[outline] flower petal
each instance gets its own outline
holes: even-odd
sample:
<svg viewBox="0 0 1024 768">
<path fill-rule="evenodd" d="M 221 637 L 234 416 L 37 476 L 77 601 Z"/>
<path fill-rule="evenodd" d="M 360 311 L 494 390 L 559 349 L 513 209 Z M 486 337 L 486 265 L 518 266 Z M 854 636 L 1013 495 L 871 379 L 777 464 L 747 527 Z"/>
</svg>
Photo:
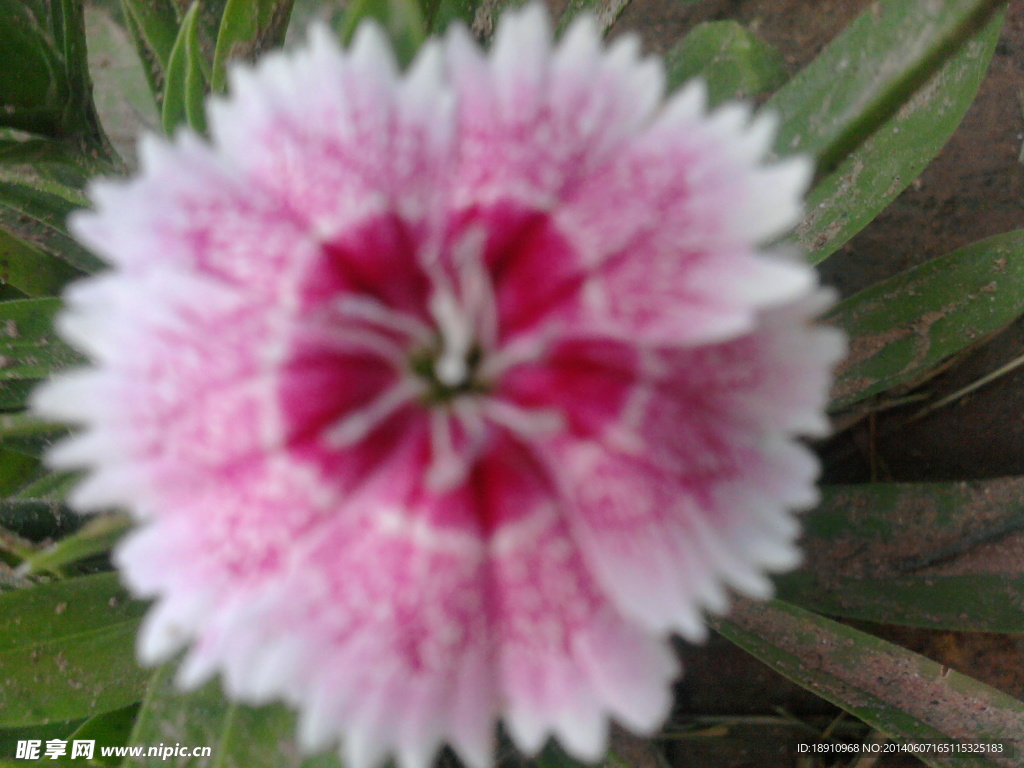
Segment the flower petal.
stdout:
<svg viewBox="0 0 1024 768">
<path fill-rule="evenodd" d="M 238 67 L 231 74 L 232 99 L 212 103 L 210 111 L 211 131 L 219 152 L 229 158 L 250 182 L 271 191 L 326 241 L 369 217 L 393 212 L 410 224 L 437 226 L 445 199 L 443 192 L 454 146 L 453 96 L 443 82 L 439 51 L 432 45 L 425 46 L 404 83 L 399 82 L 396 64 L 383 32 L 373 24 L 363 24 L 358 31 L 350 55 L 342 55 L 332 34 L 324 27 L 313 27 L 309 49 L 293 55 L 270 54 L 254 70 Z"/>
<path fill-rule="evenodd" d="M 427 768 L 443 742 L 449 741 L 469 764 L 484 766 L 490 759 L 497 702 L 490 671 L 492 654 L 484 608 L 484 552 L 481 540 L 418 527 L 408 510 L 380 508 L 365 497 L 353 501 L 351 513 L 332 516 L 298 557 L 289 577 L 257 599 L 244 621 L 258 624 L 265 648 L 287 647 L 292 627 L 303 626 L 303 646 L 289 667 L 293 674 L 273 691 L 264 683 L 254 690 L 251 675 L 262 663 L 267 651 L 226 679 L 231 693 L 244 698 L 276 693 L 302 703 L 302 736 L 308 748 L 321 748 L 335 739 L 340 729 L 347 763 L 360 768 L 371 768 L 388 754 L 394 754 L 403 768 Z"/>
<path fill-rule="evenodd" d="M 554 223 L 589 270 L 580 305 L 561 308 L 581 327 L 602 323 L 652 343 L 687 344 L 725 339 L 752 329 L 759 309 L 783 304 L 808 293 L 814 286 L 813 272 L 805 263 L 757 252 L 756 245 L 778 235 L 797 222 L 801 209 L 801 196 L 811 175 L 808 162 L 799 158 L 772 166 L 761 166 L 758 151 L 764 152 L 764 118 L 747 127 L 746 113 L 704 116 L 702 88 L 695 84 L 674 97 L 657 121 L 623 148 L 614 159 L 589 174 L 567 194 L 553 214 Z"/>
<path fill-rule="evenodd" d="M 151 136 L 141 143 L 142 174 L 130 182 L 96 181 L 89 190 L 97 211 L 76 212 L 68 221 L 74 234 L 99 255 L 128 272 L 177 266 L 219 280 L 241 289 L 265 296 L 289 291 L 285 279 L 319 252 L 295 211 L 276 196 L 240 177 L 223 158 L 188 132 L 181 132 L 174 144 L 166 144 Z"/>
<path fill-rule="evenodd" d="M 529 527 L 528 535 L 518 526 L 500 531 L 492 543 L 492 611 L 501 687 L 506 703 L 506 723 L 517 744 L 528 753 L 536 753 L 553 734 L 574 757 L 591 762 L 600 758 L 607 746 L 607 718 L 610 713 L 638 730 L 651 731 L 663 720 L 671 704 L 670 681 L 678 671 L 673 655 L 663 641 L 652 639 L 627 622 L 617 613 L 594 581 L 564 523 L 554 516 L 528 519 L 521 524 Z M 624 689 L 617 685 L 627 673 L 632 679 Z"/>
<path fill-rule="evenodd" d="M 607 162 L 636 126 L 650 118 L 661 96 L 664 76 L 659 63 L 639 60 L 637 44 L 620 40 L 607 55 L 598 49 L 599 34 L 593 21 L 585 18 L 572 26 L 553 54 L 550 23 L 543 8 L 539 4 L 505 14 L 497 30 L 492 57 L 485 60 L 465 30 L 457 28 L 448 35 L 447 48 L 449 74 L 459 94 L 460 158 L 455 206 L 511 202 L 531 210 L 549 210 L 591 170 Z"/>
</svg>

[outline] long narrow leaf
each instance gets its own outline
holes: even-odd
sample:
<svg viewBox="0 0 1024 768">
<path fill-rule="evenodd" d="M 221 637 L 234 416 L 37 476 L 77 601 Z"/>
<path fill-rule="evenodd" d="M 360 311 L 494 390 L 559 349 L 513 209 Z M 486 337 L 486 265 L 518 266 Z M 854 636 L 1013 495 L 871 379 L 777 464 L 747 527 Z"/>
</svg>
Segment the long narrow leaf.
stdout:
<svg viewBox="0 0 1024 768">
<path fill-rule="evenodd" d="M 16 413 L 14 414 L 0 414 L 0 447 L 37 457 L 51 445 L 69 434 L 69 427 L 38 420 L 26 413 Z"/>
<path fill-rule="evenodd" d="M 28 482 L 23 483 L 11 496 L 11 501 L 32 500 L 42 500 L 58 502 L 63 502 L 81 477 L 79 472 L 53 471 L 51 472 L 42 472 L 38 476 L 27 478 Z"/>
<path fill-rule="evenodd" d="M 205 95 L 205 79 L 202 73 L 201 56 L 197 35 L 197 19 L 200 6 L 198 1 L 193 3 L 183 20 L 168 63 L 164 90 L 161 120 L 166 133 L 171 134 L 178 126 L 186 123 L 199 132 L 205 131 L 204 103 Z"/>
<path fill-rule="evenodd" d="M 131 520 L 127 515 L 115 513 L 93 517 L 86 522 L 80 530 L 29 556 L 22 562 L 17 571 L 18 575 L 26 576 L 50 571 L 56 573 L 66 566 L 110 551 L 131 527 Z"/>
<path fill-rule="evenodd" d="M 32 541 L 40 541 L 47 538 L 55 539 L 72 533 L 80 527 L 83 521 L 82 517 L 60 502 L 36 498 L 26 499 L 7 499 L 0 500 L 0 527 Z"/>
<path fill-rule="evenodd" d="M 93 91 L 95 106 L 106 133 L 121 156 L 131 164 L 135 163 L 136 140 L 143 132 L 157 129 L 160 123 L 155 100 L 148 83 L 144 65 L 135 46 L 124 27 L 116 21 L 107 10 L 91 5 L 86 8 L 86 26 L 89 37 L 89 59 L 94 82 Z"/>
<path fill-rule="evenodd" d="M 883 0 L 872 4 L 808 66 L 772 97 L 766 105 L 781 114 L 782 120 L 775 147 L 780 156 L 802 151 L 818 158 L 819 172 L 830 172 L 844 157 L 889 120 L 968 39 L 985 25 L 994 13 L 1007 4 L 1005 0 Z"/>
<path fill-rule="evenodd" d="M 629 4 L 630 0 L 569 0 L 565 10 L 558 22 L 558 30 L 564 29 L 575 18 L 582 13 L 592 13 L 597 19 L 599 24 L 604 31 L 608 30 Z"/>
<path fill-rule="evenodd" d="M 25 129 L 58 138 L 70 138 L 85 150 L 115 162 L 116 156 L 103 133 L 91 101 L 91 84 L 87 62 L 83 5 L 82 0 L 20 0 L 0 4 L 0 98 L 0 125 Z"/>
<path fill-rule="evenodd" d="M 753 97 L 774 90 L 787 81 L 788 74 L 783 57 L 778 51 L 733 20 L 700 23 L 666 54 L 667 85 L 670 90 L 699 75 L 707 84 L 709 105 L 715 106 L 729 99 Z"/>
<path fill-rule="evenodd" d="M 14 379 L 42 379 L 54 372 L 83 361 L 82 357 L 63 342 L 53 329 L 53 318 L 61 306 L 61 300 L 54 298 L 0 301 L 0 381 Z"/>
<path fill-rule="evenodd" d="M 121 0 L 124 15 L 140 56 L 145 66 L 145 72 L 151 89 L 158 100 L 162 94 L 168 66 L 178 32 L 179 24 L 173 0 Z"/>
<path fill-rule="evenodd" d="M 1008 695 L 900 647 L 778 600 L 764 603 L 740 602 L 727 619 L 713 619 L 713 628 L 781 674 L 854 715 L 886 735 L 905 743 L 942 744 L 961 743 L 1001 745 L 1001 752 L 985 755 L 920 752 L 915 755 L 929 765 L 965 768 L 1017 768 L 1024 745 L 1024 704 Z"/>
<path fill-rule="evenodd" d="M 0 281 L 11 285 L 28 296 L 45 296 L 58 293 L 67 282 L 81 276 L 80 272 L 42 250 L 34 244 L 8 233 L 2 226 L 4 216 L 7 211 L 0 204 Z M 0 404 L 0 409 L 8 407 Z"/>
<path fill-rule="evenodd" d="M 53 260 L 66 263 L 67 279 L 80 274 L 98 270 L 103 264 L 68 234 L 65 224 L 68 214 L 87 203 L 87 199 L 77 190 L 36 174 L 14 171 L 0 166 L 0 229 L 21 240 L 30 243 L 47 254 Z"/>
<path fill-rule="evenodd" d="M 0 168 L 6 178 L 29 184 L 45 181 L 55 182 L 58 186 L 54 191 L 70 201 L 83 189 L 88 181 L 96 175 L 116 172 L 117 168 L 106 161 L 87 152 L 82 152 L 81 147 L 67 139 L 55 139 L 8 129 L 0 129 Z"/>
<path fill-rule="evenodd" d="M 799 571 L 779 578 L 780 597 L 823 613 L 850 618 L 939 629 L 1024 634 L 1024 565 L 1017 554 L 1024 535 L 1024 478 L 1009 478 L 974 482 L 940 483 L 871 484 L 823 488 L 823 500 L 817 509 L 803 516 L 806 563 Z"/>
<path fill-rule="evenodd" d="M 221 92 L 226 86 L 226 67 L 229 60 L 254 61 L 264 50 L 281 45 L 283 41 L 290 17 L 294 0 L 228 0 L 218 34 L 211 81 L 212 91 Z"/>
<path fill-rule="evenodd" d="M 387 33 L 399 62 L 404 66 L 410 63 L 426 38 L 427 25 L 418 0 L 353 0 L 348 6 L 340 23 L 339 34 L 342 40 L 347 44 L 352 40 L 356 30 L 363 21 L 371 19 L 377 22 Z"/>
<path fill-rule="evenodd" d="M 911 269 L 840 302 L 827 319 L 842 328 L 850 335 L 850 352 L 838 371 L 832 395 L 834 408 L 840 408 L 914 378 L 978 339 L 1004 327 L 1024 312 L 1024 229 L 989 238 Z"/>
<path fill-rule="evenodd" d="M 797 229 L 795 240 L 808 252 L 813 264 L 822 261 L 837 250 L 877 216 L 895 197 L 914 181 L 950 138 L 971 105 L 987 69 L 1000 35 L 1004 14 L 998 12 L 983 30 L 946 63 L 932 78 L 868 139 L 845 159 L 836 170 L 817 184 L 808 197 L 806 218 Z"/>
<path fill-rule="evenodd" d="M 41 3 L 29 2 L 0 4 L 0 61 L 0 125 L 54 135 L 62 129 L 64 103 L 68 96 L 68 83 L 61 53 L 53 43 L 47 9 Z"/>
</svg>

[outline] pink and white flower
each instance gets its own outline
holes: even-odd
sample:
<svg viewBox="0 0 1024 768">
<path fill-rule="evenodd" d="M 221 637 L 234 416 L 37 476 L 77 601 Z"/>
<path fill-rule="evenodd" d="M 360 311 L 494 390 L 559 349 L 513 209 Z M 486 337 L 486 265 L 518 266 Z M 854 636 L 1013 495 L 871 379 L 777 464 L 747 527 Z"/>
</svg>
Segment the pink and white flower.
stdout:
<svg viewBox="0 0 1024 768">
<path fill-rule="evenodd" d="M 811 168 L 805 158 L 762 164 L 775 132 L 772 117 L 733 103 L 708 115 L 699 82 L 665 100 L 662 69 L 627 38 L 605 48 L 593 20 L 577 21 L 555 46 L 545 13 L 535 7 L 506 15 L 488 55 L 461 28 L 428 45 L 402 76 L 379 30 L 365 25 L 348 53 L 317 28 L 307 49 L 234 71 L 230 98 L 210 104 L 211 144 L 185 131 L 172 142 L 146 139 L 138 178 L 93 185 L 94 211 L 73 218 L 74 232 L 114 268 L 69 289 L 60 331 L 92 358 L 93 366 L 61 376 L 38 391 L 37 412 L 85 426 L 50 454 L 53 466 L 91 469 L 72 499 L 82 511 L 124 504 L 141 523 L 115 556 L 135 594 L 157 598 L 139 639 L 141 659 L 155 664 L 189 644 L 180 682 L 192 686 L 219 672 L 229 695 L 252 703 L 284 698 L 299 710 L 301 743 L 314 750 L 339 741 L 352 768 L 371 768 L 392 754 L 404 768 L 423 768 L 446 742 L 471 766 L 489 765 L 499 718 L 522 750 L 535 753 L 551 735 L 579 759 L 596 760 L 606 746 L 609 717 L 638 732 L 651 732 L 665 720 L 678 668 L 667 637 L 703 638 L 703 611 L 725 611 L 728 588 L 763 598 L 772 590 L 765 574 L 797 563 L 795 509 L 814 503 L 817 462 L 796 438 L 826 431 L 823 404 L 842 340 L 812 320 L 826 303 L 810 267 L 759 248 L 795 224 Z"/>
</svg>

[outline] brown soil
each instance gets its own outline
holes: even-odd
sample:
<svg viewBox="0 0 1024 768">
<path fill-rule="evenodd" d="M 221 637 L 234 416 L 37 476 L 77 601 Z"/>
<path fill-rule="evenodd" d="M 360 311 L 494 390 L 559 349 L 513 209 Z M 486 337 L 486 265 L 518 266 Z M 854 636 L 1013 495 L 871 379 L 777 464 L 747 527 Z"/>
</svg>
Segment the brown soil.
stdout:
<svg viewBox="0 0 1024 768">
<path fill-rule="evenodd" d="M 822 266 L 823 279 L 847 295 L 907 268 L 990 235 L 1024 227 L 1024 164 L 1020 161 L 1024 129 L 1024 0 L 1013 0 L 997 51 L 977 98 L 957 133 L 925 173 L 864 231 Z M 680 686 L 672 732 L 689 728 L 687 736 L 664 739 L 657 742 L 673 766 L 721 768 L 810 768 L 854 764 L 850 756 L 817 761 L 796 753 L 795 744 L 809 740 L 809 731 L 785 718 L 797 718 L 820 732 L 837 713 L 833 707 L 780 677 L 719 637 L 702 646 L 681 648 L 687 674 Z M 829 481 L 972 479 L 1024 474 L 1024 371 L 1023 367 L 952 406 L 906 425 L 908 412 L 892 411 L 822 446 Z M 736 19 L 779 49 L 795 73 L 868 4 L 867 0 L 705 0 L 696 4 L 672 0 L 633 0 L 612 32 L 638 32 L 648 50 L 662 54 L 697 22 L 718 19 Z M 1024 639 L 874 626 L 868 630 L 1019 697 L 1024 693 Z M 1024 323 L 1018 322 L 927 385 L 938 396 L 957 390 L 1023 353 Z M 914 759 L 882 758 L 874 768 L 922 765 Z"/>
</svg>

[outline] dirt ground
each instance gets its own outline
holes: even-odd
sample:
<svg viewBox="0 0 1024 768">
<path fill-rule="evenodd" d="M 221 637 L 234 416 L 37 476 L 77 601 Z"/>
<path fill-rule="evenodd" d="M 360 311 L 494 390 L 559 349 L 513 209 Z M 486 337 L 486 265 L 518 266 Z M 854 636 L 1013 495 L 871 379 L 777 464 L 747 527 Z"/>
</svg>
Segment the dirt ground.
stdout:
<svg viewBox="0 0 1024 768">
<path fill-rule="evenodd" d="M 1024 227 L 1024 0 L 1014 0 L 990 69 L 977 98 L 956 134 L 924 174 L 867 228 L 822 266 L 822 278 L 845 296 L 907 268 L 990 235 Z M 678 690 L 676 719 L 669 731 L 689 729 L 689 734 L 660 739 L 661 751 L 674 768 L 815 768 L 830 764 L 798 757 L 794 745 L 808 739 L 807 725 L 821 732 L 836 716 L 836 709 L 781 678 L 719 637 L 702 647 L 680 646 L 687 673 Z M 907 413 L 892 411 L 878 419 L 871 439 L 865 425 L 822 446 L 827 482 L 976 479 L 1024 473 L 1024 367 L 953 405 L 906 426 Z M 636 31 L 649 51 L 663 53 L 696 22 L 718 19 L 736 19 L 779 49 L 793 73 L 806 64 L 869 3 L 864 0 L 707 0 L 694 4 L 673 0 L 633 0 L 612 32 Z M 1024 638 L 875 627 L 867 629 L 1021 698 L 1024 693 Z M 1018 322 L 928 385 L 938 395 L 953 392 L 1024 353 L 1024 322 Z M 922 765 L 915 760 L 882 759 L 874 768 Z M 855 726 L 851 718 L 834 726 L 841 729 Z M 874 451 L 874 479 L 866 455 Z M 852 765 L 848 756 L 832 764 Z"/>
</svg>

